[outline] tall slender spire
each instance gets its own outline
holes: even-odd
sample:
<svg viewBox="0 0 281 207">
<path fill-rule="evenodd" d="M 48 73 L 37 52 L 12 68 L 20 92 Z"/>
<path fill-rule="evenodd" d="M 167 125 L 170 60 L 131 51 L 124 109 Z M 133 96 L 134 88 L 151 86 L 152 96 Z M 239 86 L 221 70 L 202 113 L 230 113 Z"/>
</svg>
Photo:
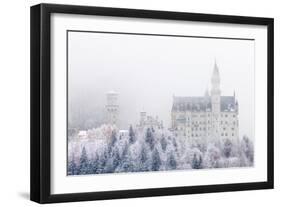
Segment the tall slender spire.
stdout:
<svg viewBox="0 0 281 207">
<path fill-rule="evenodd" d="M 218 67 L 216 59 L 215 60 L 214 67 L 212 76 L 211 80 L 212 86 L 212 91 L 216 91 L 220 90 L 220 76 Z"/>
<path fill-rule="evenodd" d="M 214 81 L 218 81 L 217 80 L 219 81 L 220 80 L 220 76 L 218 67 L 216 59 L 215 60 L 214 67 L 212 77 L 212 83 L 214 79 Z"/>
</svg>

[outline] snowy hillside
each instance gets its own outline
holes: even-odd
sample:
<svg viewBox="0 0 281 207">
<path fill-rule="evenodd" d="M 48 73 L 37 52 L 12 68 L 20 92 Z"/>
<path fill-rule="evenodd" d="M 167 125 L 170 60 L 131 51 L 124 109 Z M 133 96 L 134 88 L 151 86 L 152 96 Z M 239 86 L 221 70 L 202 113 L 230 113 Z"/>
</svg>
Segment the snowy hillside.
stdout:
<svg viewBox="0 0 281 207">
<path fill-rule="evenodd" d="M 176 137 L 169 130 L 160 128 L 136 128 L 130 127 L 128 133 L 120 132 L 114 127 L 108 125 L 104 125 L 99 128 L 88 130 L 87 135 L 79 138 L 78 133 L 72 135 L 68 143 L 68 175 L 98 174 L 103 173 L 134 172 L 169 170 L 177 170 L 198 169 L 215 168 L 244 167 L 253 166 L 254 160 L 254 150 L 252 141 L 248 137 L 244 137 L 239 141 L 235 142 L 230 140 L 226 140 L 215 142 L 211 142 L 204 139 L 189 140 L 183 137 Z"/>
</svg>

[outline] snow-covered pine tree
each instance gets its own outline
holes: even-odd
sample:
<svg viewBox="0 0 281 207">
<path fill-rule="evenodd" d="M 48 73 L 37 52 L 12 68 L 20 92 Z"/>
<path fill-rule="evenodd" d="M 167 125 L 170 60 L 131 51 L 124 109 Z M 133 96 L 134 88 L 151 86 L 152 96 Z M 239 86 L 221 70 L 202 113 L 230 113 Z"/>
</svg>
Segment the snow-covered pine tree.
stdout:
<svg viewBox="0 0 281 207">
<path fill-rule="evenodd" d="M 83 147 L 80 159 L 79 166 L 79 172 L 80 176 L 82 174 L 88 174 L 89 172 L 89 162 L 87 154 L 85 147 Z"/>
<path fill-rule="evenodd" d="M 121 160 L 124 160 L 126 157 L 129 151 L 129 146 L 128 142 L 126 142 L 122 150 Z"/>
<path fill-rule="evenodd" d="M 96 174 L 99 166 L 99 155 L 96 153 L 94 157 L 93 156 L 89 163 L 89 174 Z"/>
<path fill-rule="evenodd" d="M 108 155 L 109 153 L 109 156 L 112 152 L 112 151 L 116 144 L 117 140 L 117 134 L 115 128 L 111 133 L 109 141 L 105 147 L 104 145 L 104 148 Z"/>
<path fill-rule="evenodd" d="M 108 152 L 109 151 L 105 150 L 99 155 L 98 166 L 97 173 L 107 173 L 105 169 L 108 159 Z"/>
<path fill-rule="evenodd" d="M 156 147 L 153 151 L 152 156 L 152 161 L 151 170 L 154 171 L 158 171 L 160 169 L 161 163 L 161 159 L 158 151 Z"/>
<path fill-rule="evenodd" d="M 167 143 L 168 144 L 166 139 L 164 135 L 162 135 L 160 142 L 162 150 L 165 152 L 167 147 Z"/>
<path fill-rule="evenodd" d="M 174 137 L 172 141 L 174 149 L 176 152 L 178 149 L 177 150 L 178 146 L 178 145 L 176 140 L 175 137 Z"/>
<path fill-rule="evenodd" d="M 167 165 L 168 169 L 169 169 L 173 170 L 177 168 L 177 162 L 173 153 L 169 153 L 171 154 L 168 156 Z"/>
<path fill-rule="evenodd" d="M 231 140 L 227 139 L 225 139 L 223 145 L 223 153 L 226 158 L 229 158 L 231 156 L 232 148 L 232 144 Z"/>
<path fill-rule="evenodd" d="M 118 148 L 114 148 L 116 149 L 113 151 L 113 162 L 112 163 L 114 171 L 115 171 L 116 168 L 120 165 L 121 161 L 121 160 Z"/>
<path fill-rule="evenodd" d="M 107 160 L 107 161 L 106 165 L 105 170 L 107 173 L 111 173 L 115 172 L 116 168 L 119 166 L 121 161 L 119 151 L 117 147 L 114 147 L 111 151 L 111 152 L 108 157 Z"/>
<path fill-rule="evenodd" d="M 207 150 L 205 154 L 204 155 L 204 168 L 216 168 L 220 167 L 219 163 L 221 155 L 220 156 L 220 152 L 218 148 L 213 144 L 209 144 L 207 148 Z"/>
<path fill-rule="evenodd" d="M 243 136 L 242 142 L 241 144 L 241 148 L 245 156 L 249 162 L 249 164 L 253 164 L 254 158 L 254 147 L 253 143 L 247 136 Z"/>
<path fill-rule="evenodd" d="M 140 151 L 139 160 L 140 160 L 139 169 L 141 171 L 149 171 L 148 156 L 148 152 L 146 148 L 144 143 L 143 143 Z"/>
<path fill-rule="evenodd" d="M 145 138 L 146 143 L 148 144 L 151 150 L 153 150 L 155 143 L 155 142 L 154 138 L 153 133 L 150 128 L 147 128 Z"/>
<path fill-rule="evenodd" d="M 70 161 L 69 163 L 68 161 L 68 175 L 77 175 L 78 173 L 78 169 L 74 159 L 74 155 L 72 155 L 72 157 Z"/>
<path fill-rule="evenodd" d="M 133 144 L 136 140 L 135 133 L 133 129 L 132 125 L 130 125 L 129 130 L 129 140 L 130 144 Z"/>
<path fill-rule="evenodd" d="M 191 165 L 193 169 L 199 169 L 203 168 L 203 163 L 202 154 L 199 149 L 196 148 L 192 150 L 195 152 L 193 152 L 193 156 L 191 161 Z"/>
<path fill-rule="evenodd" d="M 135 172 L 135 164 L 132 159 L 132 155 L 131 157 L 129 150 L 128 152 L 125 156 L 123 160 L 122 158 L 122 163 L 119 169 L 119 171 L 124 172 Z"/>
</svg>

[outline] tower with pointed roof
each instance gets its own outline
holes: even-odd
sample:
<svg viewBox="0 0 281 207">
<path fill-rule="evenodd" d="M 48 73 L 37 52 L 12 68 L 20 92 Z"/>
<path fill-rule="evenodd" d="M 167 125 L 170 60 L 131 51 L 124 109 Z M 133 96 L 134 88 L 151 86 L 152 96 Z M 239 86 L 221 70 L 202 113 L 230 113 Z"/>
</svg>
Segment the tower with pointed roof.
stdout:
<svg viewBox="0 0 281 207">
<path fill-rule="evenodd" d="M 211 81 L 211 87 L 210 94 L 208 88 L 203 96 L 173 96 L 173 101 L 171 117 L 171 128 L 175 135 L 179 137 L 183 137 L 189 139 L 198 139 L 203 138 L 215 140 L 225 140 L 223 139 L 237 140 L 239 136 L 238 102 L 236 99 L 235 93 L 230 96 L 222 96 L 220 88 L 220 78 L 219 69 L 216 61 L 215 60 Z"/>
<path fill-rule="evenodd" d="M 219 137 L 220 133 L 220 121 L 221 103 L 221 98 L 220 83 L 220 79 L 219 70 L 216 61 L 215 62 L 213 72 L 211 80 L 212 87 L 211 90 L 211 97 L 212 115 L 212 121 L 213 125 L 212 127 L 213 131 L 212 133 L 214 138 Z"/>
</svg>

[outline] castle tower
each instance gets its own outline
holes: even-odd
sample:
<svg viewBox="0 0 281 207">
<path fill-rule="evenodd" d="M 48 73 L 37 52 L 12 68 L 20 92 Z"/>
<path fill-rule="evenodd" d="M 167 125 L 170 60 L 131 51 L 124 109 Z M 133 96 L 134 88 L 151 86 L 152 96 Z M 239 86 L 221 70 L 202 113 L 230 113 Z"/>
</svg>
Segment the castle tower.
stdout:
<svg viewBox="0 0 281 207">
<path fill-rule="evenodd" d="M 118 127 L 119 117 L 119 112 L 118 97 L 118 93 L 114 92 L 115 91 L 111 91 L 106 94 L 107 99 L 106 110 L 106 118 L 107 124 L 117 125 Z"/>
<path fill-rule="evenodd" d="M 216 61 L 215 62 L 214 68 L 211 80 L 212 87 L 211 90 L 211 96 L 212 114 L 213 133 L 213 138 L 219 138 L 220 136 L 220 121 L 221 101 L 220 80 L 219 72 L 218 67 Z"/>
</svg>

